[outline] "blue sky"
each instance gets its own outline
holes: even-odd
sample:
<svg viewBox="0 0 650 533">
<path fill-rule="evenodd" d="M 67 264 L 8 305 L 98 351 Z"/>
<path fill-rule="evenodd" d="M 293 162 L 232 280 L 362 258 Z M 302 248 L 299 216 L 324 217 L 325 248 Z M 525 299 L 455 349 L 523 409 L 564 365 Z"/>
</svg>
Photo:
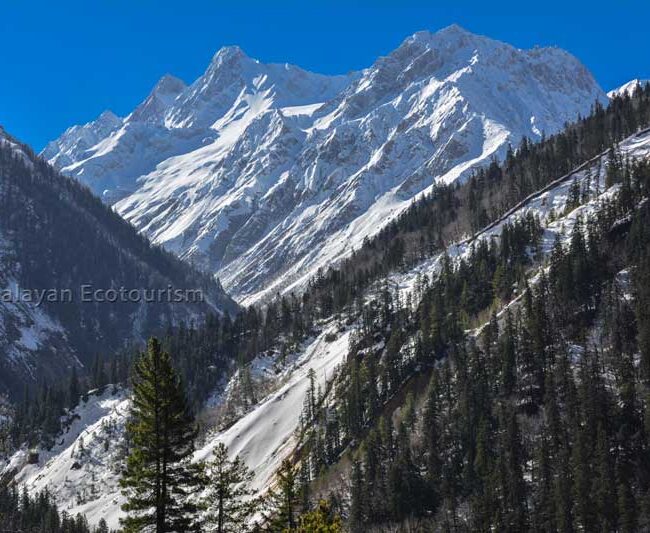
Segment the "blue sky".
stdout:
<svg viewBox="0 0 650 533">
<path fill-rule="evenodd" d="M 589 68 L 606 91 L 635 77 L 650 77 L 649 30 L 650 4 L 647 0 L 581 1 L 461 1 L 341 2 L 255 2 L 123 0 L 48 1 L 0 0 L 0 125 L 38 149 L 70 125 L 89 121 L 107 108 L 124 115 L 143 99 L 160 76 L 169 72 L 190 83 L 203 72 L 214 52 L 224 45 L 238 44 L 251 56 L 266 62 L 289 62 L 317 72 L 340 73 L 369 66 L 377 56 L 389 53 L 407 36 L 421 29 L 434 31 L 453 23 L 522 48 L 538 45 L 557 45 L 573 53 Z"/>
</svg>

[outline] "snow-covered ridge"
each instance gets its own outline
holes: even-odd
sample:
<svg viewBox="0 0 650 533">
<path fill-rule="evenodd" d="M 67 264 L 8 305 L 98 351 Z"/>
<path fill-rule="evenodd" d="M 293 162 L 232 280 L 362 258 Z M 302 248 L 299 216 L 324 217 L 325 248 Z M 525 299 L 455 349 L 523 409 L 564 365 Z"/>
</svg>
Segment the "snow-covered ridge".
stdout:
<svg viewBox="0 0 650 533">
<path fill-rule="evenodd" d="M 589 72 L 572 55 L 553 47 L 523 50 L 452 26 L 436 33 L 418 32 L 362 72 L 338 77 L 319 76 L 289 65 L 266 65 L 250 58 L 235 46 L 219 50 L 204 74 L 190 86 L 171 82 L 165 98 L 150 97 L 137 109 L 148 108 L 145 122 L 138 109 L 115 126 L 112 120 L 101 121 L 105 132 L 91 148 L 74 139 L 90 137 L 71 129 L 43 152 L 46 157 L 113 203 L 118 212 L 157 243 L 218 275 L 229 292 L 246 305 L 283 291 L 301 289 L 318 268 L 334 264 L 383 227 L 436 181 L 451 182 L 467 176 L 473 167 L 503 156 L 509 144 L 517 145 L 524 134 L 533 140 L 558 130 L 580 113 L 586 114 L 595 100 L 608 100 Z M 80 128 L 99 131 L 92 123 Z"/>
<path fill-rule="evenodd" d="M 6 380 L 11 381 L 18 375 L 25 375 L 34 378 L 38 351 L 44 346 L 55 347 L 67 345 L 64 329 L 56 318 L 47 313 L 44 309 L 16 299 L 11 301 L 4 298 L 0 300 L 0 387 L 6 388 L 8 384 Z M 17 280 L 18 274 L 12 256 L 12 248 L 0 229 L 0 293 L 15 295 L 20 294 L 21 288 Z M 10 136 L 0 127 L 0 146 L 7 147 L 27 165 L 33 164 L 29 156 L 20 144 Z M 61 350 L 60 358 L 57 364 L 62 367 L 80 364 L 71 351 Z"/>
<path fill-rule="evenodd" d="M 18 398 L 26 384 L 65 378 L 73 367 L 81 368 L 98 351 L 118 350 L 128 342 L 141 340 L 159 329 L 162 324 L 200 319 L 210 310 L 237 312 L 238 306 L 225 294 L 220 286 L 173 258 L 147 247 L 135 231 L 81 187 L 53 171 L 25 145 L 0 129 L 0 210 L 4 216 L 0 217 L 0 392 Z M 156 296 L 169 285 L 182 289 L 203 291 L 203 298 L 178 302 Z M 116 298 L 110 302 L 102 295 L 111 287 L 125 295 L 130 290 L 139 291 L 136 298 Z M 104 300 L 103 305 L 85 305 L 84 286 L 94 287 L 97 302 Z M 79 255 L 79 249 L 94 251 Z"/>
<path fill-rule="evenodd" d="M 308 72 L 294 66 L 283 64 L 262 64 L 246 55 L 237 46 L 223 47 L 216 53 L 205 73 L 189 86 L 179 79 L 167 74 L 160 79 L 145 100 L 128 116 L 121 119 L 108 110 L 94 121 L 82 126 L 74 126 L 65 131 L 61 137 L 49 143 L 41 155 L 69 176 L 77 177 L 108 202 L 112 203 L 137 188 L 137 179 L 155 169 L 157 165 L 169 157 L 191 152 L 224 136 L 237 136 L 236 128 L 226 129 L 227 124 L 240 121 L 246 114 L 249 119 L 271 107 L 278 108 L 312 105 L 330 98 L 346 85 L 353 76 L 324 76 Z"/>
<path fill-rule="evenodd" d="M 632 96 L 635 91 L 640 87 L 645 87 L 650 81 L 646 79 L 634 79 L 619 87 L 608 92 L 607 95 L 609 98 L 613 98 L 616 96 L 623 96 L 625 95 Z"/>
<path fill-rule="evenodd" d="M 111 528 L 118 528 L 122 512 L 120 508 L 124 500 L 119 487 L 120 470 L 124 460 L 124 429 L 130 405 L 127 392 L 109 385 L 101 392 L 94 393 L 69 415 L 70 424 L 51 450 L 38 449 L 38 464 L 28 464 L 29 450 L 19 450 L 0 471 L 0 478 L 10 477 L 34 493 L 48 488 L 62 509 L 72 514 L 83 513 L 93 525 L 103 517 Z M 261 493 L 268 489 L 275 473 L 282 460 L 291 454 L 295 445 L 294 431 L 298 424 L 309 385 L 308 371 L 314 369 L 317 383 L 324 389 L 327 382 L 331 380 L 347 352 L 350 330 L 337 333 L 333 341 L 327 339 L 338 329 L 331 325 L 314 338 L 308 340 L 283 374 L 280 386 L 225 431 L 213 433 L 202 447 L 195 452 L 194 461 L 209 460 L 213 450 L 220 441 L 227 445 L 232 456 L 240 455 L 255 474 L 252 487 Z"/>
</svg>

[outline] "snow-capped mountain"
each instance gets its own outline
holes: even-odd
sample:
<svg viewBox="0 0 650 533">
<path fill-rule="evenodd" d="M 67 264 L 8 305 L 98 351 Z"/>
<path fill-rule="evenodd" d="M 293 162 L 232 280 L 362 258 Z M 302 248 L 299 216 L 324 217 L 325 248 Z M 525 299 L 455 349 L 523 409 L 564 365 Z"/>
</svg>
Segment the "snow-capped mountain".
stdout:
<svg viewBox="0 0 650 533">
<path fill-rule="evenodd" d="M 650 83 L 650 80 L 633 79 L 619 87 L 608 92 L 607 95 L 610 99 L 616 96 L 622 96 L 627 95 L 631 96 L 639 87 L 645 87 L 646 84 Z"/>
<path fill-rule="evenodd" d="M 77 182 L 60 174 L 29 149 L 0 129 L 0 393 L 22 393 L 25 384 L 33 385 L 44 378 L 50 382 L 68 377 L 72 367 L 87 366 L 98 353 L 113 353 L 131 342 L 139 341 L 173 323 L 204 317 L 207 312 L 237 311 L 238 307 L 212 278 L 196 271 L 173 256 L 155 247 Z"/>
<path fill-rule="evenodd" d="M 331 98 L 349 82 L 349 76 L 329 77 L 310 73 L 290 65 L 265 65 L 248 57 L 236 46 L 223 48 L 215 55 L 205 73 L 190 86 L 170 75 L 163 76 L 145 100 L 126 118 L 119 118 L 109 111 L 104 112 L 98 119 L 83 126 L 72 126 L 58 139 L 48 144 L 41 155 L 67 174 L 78 178 L 109 203 L 139 188 L 138 178 L 149 173 L 161 162 L 172 156 L 189 153 L 229 135 L 236 138 L 238 133 L 235 128 L 224 128 L 214 123 L 221 119 L 223 126 L 244 119 L 249 122 L 272 106 L 308 105 Z"/>
<path fill-rule="evenodd" d="M 473 167 L 503 156 L 509 144 L 516 145 L 524 135 L 534 139 L 556 131 L 579 114 L 586 114 L 595 100 L 608 100 L 588 71 L 570 54 L 555 48 L 518 49 L 452 26 L 436 33 L 418 32 L 404 41 L 397 49 L 362 72 L 340 77 L 319 76 L 288 65 L 265 65 L 247 57 L 239 48 L 231 47 L 219 51 L 203 76 L 189 86 L 165 77 L 143 104 L 116 126 L 112 116 L 69 130 L 42 154 L 69 175 L 77 177 L 114 204 L 117 211 L 158 244 L 218 275 L 228 291 L 245 304 L 286 289 L 299 288 L 318 270 L 346 256 L 436 182 L 452 182 L 467 176 Z M 83 139 L 98 141 L 89 148 Z"/>
</svg>

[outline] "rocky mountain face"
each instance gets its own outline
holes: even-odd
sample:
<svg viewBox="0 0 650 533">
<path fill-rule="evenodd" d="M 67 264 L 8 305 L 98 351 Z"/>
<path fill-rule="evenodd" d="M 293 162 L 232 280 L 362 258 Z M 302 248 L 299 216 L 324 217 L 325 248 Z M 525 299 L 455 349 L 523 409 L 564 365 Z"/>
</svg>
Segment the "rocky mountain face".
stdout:
<svg viewBox="0 0 650 533">
<path fill-rule="evenodd" d="M 62 175 L 22 144 L 0 128 L 0 393 L 21 393 L 24 386 L 44 379 L 51 383 L 68 375 L 74 366 L 80 374 L 98 354 L 111 354 L 130 343 L 140 341 L 172 324 L 204 316 L 208 312 L 236 312 L 238 307 L 212 277 L 199 273 L 169 253 L 152 245 L 133 228 L 76 181 Z M 98 120 L 102 126 L 80 128 L 77 145 L 93 141 L 102 127 L 110 128 L 111 115 L 105 114 Z"/>
<path fill-rule="evenodd" d="M 436 33 L 418 32 L 404 41 L 401 46 L 361 72 L 335 77 L 320 76 L 289 65 L 266 65 L 248 57 L 236 46 L 218 51 L 204 75 L 189 86 L 171 76 L 164 77 L 140 106 L 122 120 L 107 112 L 86 126 L 75 126 L 47 146 L 42 155 L 68 175 L 81 180 L 154 242 L 218 276 L 227 290 L 242 303 L 250 303 L 283 291 L 300 288 L 320 269 L 348 255 L 435 183 L 462 180 L 474 167 L 504 156 L 509 145 L 517 145 L 524 135 L 534 140 L 556 131 L 579 114 L 586 114 L 595 101 L 608 99 L 585 67 L 569 54 L 556 48 L 519 49 L 452 26 Z"/>
</svg>

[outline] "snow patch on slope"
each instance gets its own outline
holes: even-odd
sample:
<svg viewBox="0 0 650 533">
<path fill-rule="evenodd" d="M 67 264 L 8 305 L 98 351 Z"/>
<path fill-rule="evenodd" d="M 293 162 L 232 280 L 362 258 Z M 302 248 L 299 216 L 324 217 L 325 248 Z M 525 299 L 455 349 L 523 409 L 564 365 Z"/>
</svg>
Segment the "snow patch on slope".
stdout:
<svg viewBox="0 0 650 533">
<path fill-rule="evenodd" d="M 119 390 L 114 393 L 111 385 L 102 392 L 94 395 L 72 412 L 70 425 L 51 450 L 39 450 L 39 465 L 27 465 L 27 450 L 21 450 L 14 455 L 1 474 L 13 473 L 14 481 L 35 492 L 48 488 L 62 509 L 72 514 L 81 513 L 86 515 L 90 523 L 95 524 L 103 517 L 110 527 L 116 529 L 123 514 L 120 507 L 125 502 L 119 487 L 119 473 L 124 460 L 124 429 L 130 404 L 126 391 Z M 227 430 L 212 434 L 194 456 L 195 461 L 209 460 L 218 441 L 227 444 L 231 456 L 240 455 L 255 474 L 252 487 L 263 493 L 268 487 L 279 464 L 293 451 L 294 435 L 309 386 L 308 371 L 315 370 L 317 384 L 324 389 L 347 353 L 350 330 L 337 334 L 336 340 L 329 342 L 325 338 L 337 330 L 331 326 L 311 340 L 305 342 L 305 347 L 279 377 L 281 385 Z"/>
<path fill-rule="evenodd" d="M 309 343 L 292 367 L 285 384 L 265 398 L 251 411 L 226 430 L 217 434 L 200 450 L 195 455 L 195 460 L 208 460 L 217 444 L 221 442 L 227 446 L 231 457 L 239 455 L 254 473 L 252 485 L 255 490 L 262 492 L 268 489 L 275 473 L 283 460 L 293 452 L 296 443 L 294 434 L 302 412 L 306 395 L 310 385 L 308 374 L 311 368 L 315 373 L 317 386 L 325 390 L 328 382 L 332 379 L 347 353 L 351 330 L 336 334 L 336 328 L 328 328 Z M 328 343 L 327 337 L 333 333 L 337 339 Z"/>
<path fill-rule="evenodd" d="M 39 464 L 27 464 L 28 451 L 23 449 L 15 454 L 5 468 L 4 473 L 17 471 L 14 480 L 34 493 L 47 489 L 55 497 L 60 509 L 74 515 L 85 514 L 91 524 L 97 524 L 101 518 L 105 518 L 110 528 L 119 528 L 120 507 L 124 500 L 119 491 L 119 472 L 124 460 L 124 429 L 130 403 L 124 390 L 114 390 L 112 386 L 107 386 L 103 392 L 91 393 L 87 401 L 83 401 L 71 414 L 67 428 L 51 450 L 38 449 Z"/>
<path fill-rule="evenodd" d="M 533 194 L 509 211 L 504 216 L 476 234 L 460 242 L 450 245 L 445 251 L 453 262 L 469 258 L 473 248 L 480 241 L 490 241 L 500 238 L 504 226 L 531 214 L 540 220 L 543 230 L 539 251 L 542 257 L 549 256 L 558 237 L 565 246 L 569 242 L 574 225 L 579 217 L 586 221 L 597 214 L 604 203 L 617 193 L 620 186 L 605 187 L 609 150 L 564 176 L 559 178 L 540 191 Z M 443 254 L 439 254 L 426 260 L 407 272 L 394 274 L 390 278 L 405 299 L 408 293 L 414 294 L 417 278 L 426 275 L 430 279 L 438 274 L 442 266 Z M 650 158 L 650 128 L 631 136 L 620 143 L 618 147 L 623 158 L 632 160 Z M 575 181 L 587 195 L 588 201 L 567 213 L 567 205 L 570 189 Z"/>
</svg>

